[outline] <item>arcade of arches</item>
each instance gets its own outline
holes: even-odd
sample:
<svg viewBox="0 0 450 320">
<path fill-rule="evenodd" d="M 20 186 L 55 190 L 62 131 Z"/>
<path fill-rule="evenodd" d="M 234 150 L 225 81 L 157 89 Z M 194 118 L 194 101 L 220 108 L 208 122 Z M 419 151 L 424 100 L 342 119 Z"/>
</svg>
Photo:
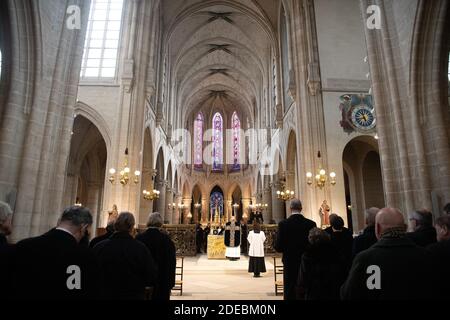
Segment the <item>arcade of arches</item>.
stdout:
<svg viewBox="0 0 450 320">
<path fill-rule="evenodd" d="M 66 24 L 66 1 L 1 1 L 0 22 L 1 79 L 0 90 L 0 200 L 8 202 L 14 209 L 12 241 L 39 234 L 54 226 L 63 207 L 78 203 L 88 206 L 95 215 L 95 227 L 105 227 L 111 207 L 134 213 L 140 226 L 145 224 L 149 211 L 159 211 L 167 224 L 207 223 L 216 212 L 225 221 L 235 216 L 239 219 L 248 217 L 257 204 L 262 204 L 264 223 L 276 223 L 289 216 L 289 201 L 279 201 L 277 191 L 290 190 L 303 202 L 305 215 L 320 224 L 319 208 L 325 199 L 356 233 L 364 227 L 364 208 L 390 206 L 400 208 L 405 214 L 416 208 L 428 208 L 438 216 L 443 205 L 450 201 L 450 121 L 448 73 L 449 31 L 449 1 L 392 0 L 376 1 L 384 15 L 381 30 L 366 29 L 368 0 L 116 0 L 70 1 L 80 7 L 82 29 L 54 28 Z M 315 175 L 322 168 L 328 177 L 323 188 L 316 186 Z M 126 168 L 129 180 L 122 185 L 120 172 Z M 335 185 L 331 183 L 330 172 L 335 172 Z"/>
</svg>

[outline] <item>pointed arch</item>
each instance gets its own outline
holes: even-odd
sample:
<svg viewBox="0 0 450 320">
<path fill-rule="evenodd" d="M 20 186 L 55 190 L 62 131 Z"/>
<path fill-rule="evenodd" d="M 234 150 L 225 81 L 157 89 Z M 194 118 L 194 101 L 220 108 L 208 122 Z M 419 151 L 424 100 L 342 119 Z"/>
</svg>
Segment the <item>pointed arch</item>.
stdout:
<svg viewBox="0 0 450 320">
<path fill-rule="evenodd" d="M 204 121 L 204 116 L 202 112 L 199 112 L 196 117 L 194 121 L 194 144 L 193 142 L 194 148 L 194 166 L 197 168 L 201 168 L 203 165 L 203 143 Z"/>
<path fill-rule="evenodd" d="M 212 169 L 218 171 L 223 169 L 223 118 L 221 113 L 217 112 L 213 117 L 212 123 L 213 135 L 212 164 Z"/>
</svg>

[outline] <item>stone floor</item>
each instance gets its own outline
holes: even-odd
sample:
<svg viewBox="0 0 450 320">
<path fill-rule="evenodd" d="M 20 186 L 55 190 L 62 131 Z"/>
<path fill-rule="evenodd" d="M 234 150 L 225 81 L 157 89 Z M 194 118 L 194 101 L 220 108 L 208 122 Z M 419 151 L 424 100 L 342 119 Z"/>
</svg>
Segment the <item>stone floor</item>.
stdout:
<svg viewBox="0 0 450 320">
<path fill-rule="evenodd" d="M 195 257 L 186 257 L 184 261 L 184 281 L 183 296 L 172 296 L 171 300 L 281 300 L 282 296 L 275 296 L 274 291 L 274 285 L 273 262 L 272 258 L 266 256 L 266 266 L 267 272 L 260 278 L 253 278 L 253 274 L 247 273 L 248 265 L 248 257 L 242 256 L 239 261 L 217 260 L 208 260 L 207 255 L 199 255 Z"/>
</svg>

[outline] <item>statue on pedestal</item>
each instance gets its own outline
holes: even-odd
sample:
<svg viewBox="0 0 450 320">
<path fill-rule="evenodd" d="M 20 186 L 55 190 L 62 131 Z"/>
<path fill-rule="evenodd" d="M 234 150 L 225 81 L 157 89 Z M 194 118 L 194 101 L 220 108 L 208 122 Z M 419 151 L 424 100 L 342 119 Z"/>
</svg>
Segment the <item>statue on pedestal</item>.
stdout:
<svg viewBox="0 0 450 320">
<path fill-rule="evenodd" d="M 329 218 L 330 214 L 330 206 L 328 205 L 326 200 L 324 200 L 319 210 L 319 214 L 321 219 L 321 227 L 324 228 L 329 226 L 330 224 Z"/>
<path fill-rule="evenodd" d="M 108 211 L 108 224 L 109 224 L 115 221 L 117 218 L 119 214 L 117 207 L 118 206 L 114 204 L 112 210 L 110 211 Z"/>
</svg>

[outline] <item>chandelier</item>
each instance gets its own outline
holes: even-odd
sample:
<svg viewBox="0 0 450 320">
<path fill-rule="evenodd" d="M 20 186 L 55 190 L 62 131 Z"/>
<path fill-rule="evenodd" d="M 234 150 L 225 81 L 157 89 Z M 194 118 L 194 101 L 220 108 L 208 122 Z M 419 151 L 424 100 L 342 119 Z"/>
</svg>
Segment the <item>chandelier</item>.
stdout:
<svg viewBox="0 0 450 320">
<path fill-rule="evenodd" d="M 130 174 L 131 170 L 129 166 L 128 165 L 128 148 L 126 148 L 125 151 L 125 157 L 124 164 L 123 168 L 119 171 L 119 175 L 117 177 L 116 172 L 118 171 L 114 168 L 110 168 L 109 173 L 110 175 L 108 179 L 112 185 L 113 184 L 114 184 L 117 179 L 120 183 L 123 187 L 124 186 L 128 184 L 130 179 Z M 140 183 L 139 182 L 139 178 L 141 174 L 140 170 L 136 170 L 135 172 L 134 170 L 134 175 L 133 182 L 136 184 Z"/>
<path fill-rule="evenodd" d="M 286 201 L 292 200 L 294 197 L 294 191 L 288 189 L 286 190 L 285 191 L 283 186 L 282 190 L 278 190 L 277 193 L 277 197 L 279 200 Z"/>
<path fill-rule="evenodd" d="M 325 186 L 328 181 L 329 181 L 330 185 L 332 186 L 336 185 L 336 173 L 331 171 L 328 175 L 327 172 L 325 169 L 324 170 L 320 164 L 316 174 L 313 180 L 313 173 L 308 171 L 306 175 L 307 179 L 307 183 L 310 187 L 315 181 L 315 186 L 321 189 Z M 319 150 L 318 155 L 319 160 L 321 159 L 321 155 Z"/>
<path fill-rule="evenodd" d="M 157 170 L 154 170 L 152 174 L 152 184 L 149 189 L 152 191 L 147 190 L 143 190 L 143 196 L 144 200 L 151 201 L 158 199 L 159 199 L 160 195 L 160 191 L 154 188 L 153 183 L 154 179 L 156 176 Z"/>
<path fill-rule="evenodd" d="M 268 204 L 267 203 L 261 204 L 263 203 L 259 203 L 255 204 L 252 204 L 248 206 L 253 210 L 253 211 L 258 212 L 265 210 L 268 208 Z"/>
</svg>

